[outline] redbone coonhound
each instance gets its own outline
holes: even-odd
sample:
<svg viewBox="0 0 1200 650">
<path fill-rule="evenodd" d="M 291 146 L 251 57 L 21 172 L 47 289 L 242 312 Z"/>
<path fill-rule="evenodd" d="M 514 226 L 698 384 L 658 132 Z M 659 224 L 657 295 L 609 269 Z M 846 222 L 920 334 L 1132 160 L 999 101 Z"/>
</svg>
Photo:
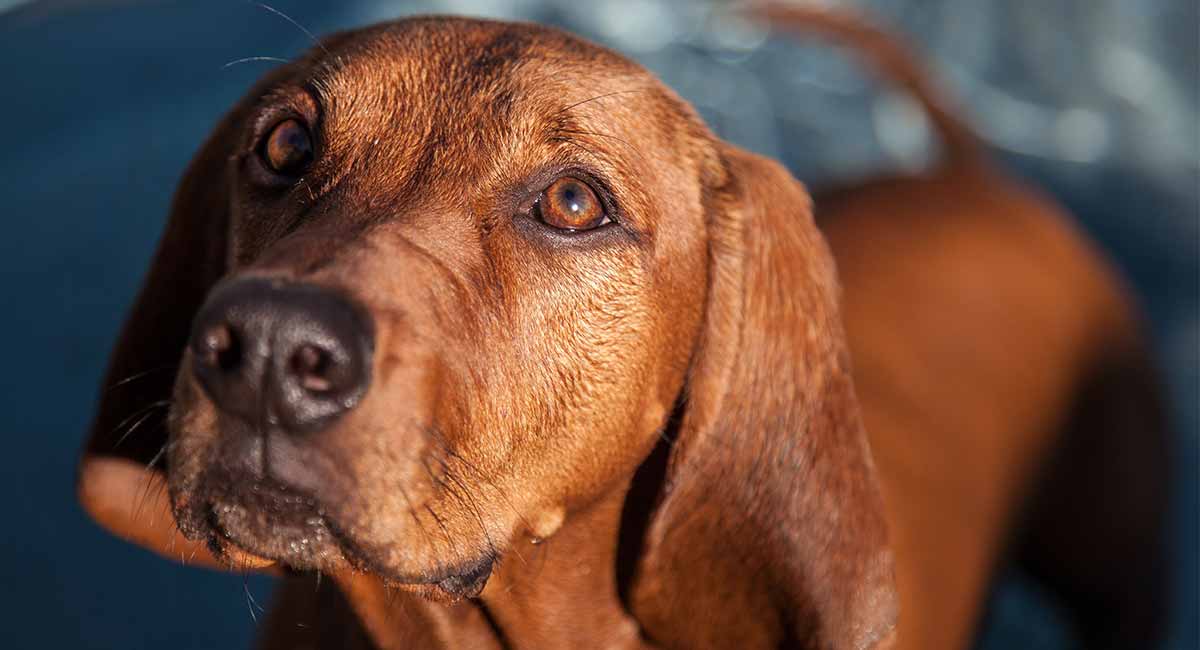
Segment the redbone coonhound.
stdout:
<svg viewBox="0 0 1200 650">
<path fill-rule="evenodd" d="M 924 104 L 943 142 L 942 162 L 924 175 L 885 179 L 818 197 L 820 231 L 806 189 L 781 166 L 716 139 L 689 105 L 640 67 L 612 52 L 552 28 L 457 18 L 413 18 L 332 36 L 302 58 L 270 72 L 226 115 L 184 174 L 158 252 L 115 351 L 80 474 L 80 497 L 89 514 L 117 534 L 178 560 L 286 573 L 262 642 L 268 647 L 497 648 L 962 648 L 970 642 L 991 572 L 1010 548 L 1075 605 L 1092 643 L 1139 648 L 1161 623 L 1153 532 L 1162 517 L 1162 427 L 1134 310 L 1115 275 L 1049 202 L 999 175 L 899 46 L 853 17 L 793 8 L 767 12 L 777 24 L 822 32 L 848 44 Z"/>
</svg>

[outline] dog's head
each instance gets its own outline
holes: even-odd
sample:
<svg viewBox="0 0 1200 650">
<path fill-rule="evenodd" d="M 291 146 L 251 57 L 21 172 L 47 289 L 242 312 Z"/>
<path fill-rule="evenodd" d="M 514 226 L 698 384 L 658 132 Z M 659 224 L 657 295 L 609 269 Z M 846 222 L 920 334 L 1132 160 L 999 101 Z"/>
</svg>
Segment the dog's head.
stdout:
<svg viewBox="0 0 1200 650">
<path fill-rule="evenodd" d="M 667 626 L 691 576 L 674 582 L 654 576 L 705 570 L 728 578 L 732 594 L 752 602 L 823 604 L 841 610 L 819 635 L 872 638 L 891 621 L 888 563 L 876 492 L 846 373 L 831 262 L 812 224 L 804 189 L 777 166 L 719 143 L 685 103 L 644 70 L 615 54 L 550 28 L 432 17 L 407 20 L 332 37 L 304 58 L 274 71 L 225 117 L 186 173 L 158 255 L 114 357 L 109 383 L 130 382 L 105 395 L 89 452 L 158 461 L 163 441 L 143 429 L 118 445 L 128 416 L 170 398 L 164 466 L 179 528 L 223 553 L 249 554 L 304 569 L 334 570 L 347 564 L 399 583 L 435 585 L 452 594 L 475 593 L 509 545 L 522 536 L 549 538 L 574 512 L 627 482 L 660 439 L 672 413 L 683 412 L 659 510 L 649 529 L 638 606 Z M 166 366 L 176 370 L 173 388 L 137 376 Z M 776 627 L 798 627 L 794 612 L 770 617 Z"/>
</svg>

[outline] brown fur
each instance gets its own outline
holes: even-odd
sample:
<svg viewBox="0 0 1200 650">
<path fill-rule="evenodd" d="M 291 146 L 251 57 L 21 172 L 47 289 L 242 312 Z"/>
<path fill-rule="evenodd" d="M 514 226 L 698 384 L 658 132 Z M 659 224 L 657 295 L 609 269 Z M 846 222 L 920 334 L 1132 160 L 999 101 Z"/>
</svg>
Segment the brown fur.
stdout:
<svg viewBox="0 0 1200 650">
<path fill-rule="evenodd" d="M 309 55 L 270 74 L 221 122 L 185 175 L 157 256 L 113 357 L 105 391 L 81 472 L 80 495 L 87 510 L 111 530 L 166 555 L 222 566 L 287 567 L 333 574 L 341 594 L 288 577 L 263 642 L 280 647 L 742 647 L 915 648 L 962 647 L 1028 477 L 1046 454 L 1075 384 L 1099 347 L 1136 343 L 1125 303 L 1101 264 L 1045 206 L 974 163 L 961 173 L 877 184 L 828 204 L 826 233 L 841 266 L 844 308 L 826 240 L 814 225 L 807 193 L 781 166 L 717 141 L 686 104 L 642 69 L 616 55 L 554 29 L 483 21 L 428 17 L 333 36 Z M 199 389 L 183 351 L 192 316 L 218 279 L 255 275 L 316 284 L 349 295 L 372 314 L 376 335 L 373 384 L 361 403 L 329 429 L 301 438 L 261 430 L 252 449 L 229 442 L 236 427 Z M 583 174 L 611 193 L 617 224 L 570 238 L 522 217 L 532 195 L 564 173 Z M 285 111 L 317 123 L 317 163 L 295 186 L 272 192 L 247 181 L 257 138 Z M 289 521 L 278 504 L 254 502 L 236 467 L 245 453 L 261 454 L 276 479 L 312 508 L 319 523 Z M 169 398 L 170 418 L 121 440 L 130 414 Z M 149 503 L 131 514 L 127 501 L 138 481 L 150 480 Z M 178 366 L 174 385 L 153 372 Z M 298 632 L 297 617 L 323 621 Z M 1015 349 L 1036 350 L 1032 366 Z M 1020 316 L 998 333 L 1000 317 Z"/>
</svg>

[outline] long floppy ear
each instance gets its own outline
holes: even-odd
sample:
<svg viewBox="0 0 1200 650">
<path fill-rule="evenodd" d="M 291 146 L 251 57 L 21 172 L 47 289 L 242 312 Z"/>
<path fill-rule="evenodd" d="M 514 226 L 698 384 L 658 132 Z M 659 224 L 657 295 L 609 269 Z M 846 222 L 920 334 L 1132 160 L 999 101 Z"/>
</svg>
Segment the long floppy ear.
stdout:
<svg viewBox="0 0 1200 650">
<path fill-rule="evenodd" d="M 173 384 L 193 318 L 210 288 L 225 273 L 230 209 L 230 157 L 248 101 L 226 115 L 187 168 L 172 203 L 170 217 L 140 291 L 118 339 L 100 390 L 99 403 L 77 478 L 77 492 L 85 511 L 112 533 L 177 560 L 194 556 L 195 546 L 177 533 L 169 509 L 160 465 L 167 438 L 166 421 Z M 207 553 L 200 553 L 200 562 L 208 563 Z"/>
<path fill-rule="evenodd" d="M 810 198 L 801 184 L 777 163 L 721 144 L 721 171 L 709 190 L 709 292 L 704 325 L 659 503 L 647 530 L 631 603 L 648 636 L 671 648 L 879 648 L 891 646 L 897 609 L 882 503 L 849 372 L 849 361 L 838 309 L 838 288 L 832 258 L 812 219 Z"/>
</svg>

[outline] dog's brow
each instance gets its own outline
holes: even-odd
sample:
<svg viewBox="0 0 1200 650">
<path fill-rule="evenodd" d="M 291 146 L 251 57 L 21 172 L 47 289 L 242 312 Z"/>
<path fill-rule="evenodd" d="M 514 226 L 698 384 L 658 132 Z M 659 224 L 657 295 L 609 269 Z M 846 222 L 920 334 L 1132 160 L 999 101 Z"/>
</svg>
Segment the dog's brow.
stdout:
<svg viewBox="0 0 1200 650">
<path fill-rule="evenodd" d="M 613 91 L 597 95 L 576 102 L 566 106 L 559 111 L 560 114 L 570 112 L 579 107 L 589 103 L 608 99 L 620 95 L 643 92 L 654 90 L 653 86 L 643 86 L 645 87 L 632 88 L 623 90 Z"/>
<path fill-rule="evenodd" d="M 332 86 L 331 79 L 336 70 L 336 66 L 332 65 L 331 61 L 322 61 L 314 70 L 306 84 L 313 90 L 314 97 L 320 105 L 327 106 L 331 104 L 335 93 Z"/>
</svg>

